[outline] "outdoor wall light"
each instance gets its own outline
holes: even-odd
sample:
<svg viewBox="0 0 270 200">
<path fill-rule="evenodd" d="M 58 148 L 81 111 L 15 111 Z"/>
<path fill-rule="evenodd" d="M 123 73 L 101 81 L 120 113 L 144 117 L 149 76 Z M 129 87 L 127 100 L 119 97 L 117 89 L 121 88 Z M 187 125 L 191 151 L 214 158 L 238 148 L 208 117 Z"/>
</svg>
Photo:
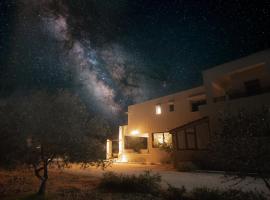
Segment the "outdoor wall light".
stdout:
<svg viewBox="0 0 270 200">
<path fill-rule="evenodd" d="M 134 135 L 138 135 L 139 133 L 139 131 L 138 130 L 135 130 L 131 131 L 131 134 Z"/>
</svg>

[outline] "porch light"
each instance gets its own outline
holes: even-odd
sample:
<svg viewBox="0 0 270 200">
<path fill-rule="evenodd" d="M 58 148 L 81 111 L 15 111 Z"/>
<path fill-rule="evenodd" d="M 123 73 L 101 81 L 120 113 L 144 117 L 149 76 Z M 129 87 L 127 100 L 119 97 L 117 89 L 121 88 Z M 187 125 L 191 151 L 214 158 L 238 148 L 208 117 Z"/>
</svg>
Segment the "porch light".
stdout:
<svg viewBox="0 0 270 200">
<path fill-rule="evenodd" d="M 138 130 L 135 130 L 131 131 L 131 134 L 134 135 L 138 135 L 139 133 L 139 131 Z"/>
<path fill-rule="evenodd" d="M 120 162 L 128 162 L 128 160 L 126 156 L 126 155 L 123 154 L 120 160 Z"/>
</svg>

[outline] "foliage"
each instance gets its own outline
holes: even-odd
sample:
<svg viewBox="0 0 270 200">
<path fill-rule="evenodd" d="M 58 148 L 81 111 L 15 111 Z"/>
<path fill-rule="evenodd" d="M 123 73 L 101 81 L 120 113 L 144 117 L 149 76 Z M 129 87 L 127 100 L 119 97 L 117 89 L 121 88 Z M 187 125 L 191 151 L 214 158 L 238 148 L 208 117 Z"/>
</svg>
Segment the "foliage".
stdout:
<svg viewBox="0 0 270 200">
<path fill-rule="evenodd" d="M 63 167 L 72 162 L 90 163 L 96 161 L 101 158 L 104 148 L 98 140 L 89 133 L 89 115 L 85 106 L 76 95 L 64 90 L 60 90 L 55 93 L 44 91 L 34 92 L 29 95 L 21 96 L 16 96 L 6 100 L 4 104 L 0 106 L 0 147 L 0 165 L 5 167 L 8 166 L 17 166 L 25 164 L 32 167 L 36 176 L 41 182 L 39 194 L 44 194 L 48 177 L 48 166 L 54 162 L 58 164 L 59 167 Z"/>
<path fill-rule="evenodd" d="M 164 142 L 164 143 L 161 144 L 161 142 L 158 146 L 160 150 L 164 151 L 170 155 L 168 157 L 163 160 L 162 161 L 163 164 L 167 164 L 172 163 L 173 159 L 174 155 L 173 157 L 174 147 L 172 143 L 168 143 Z"/>
<path fill-rule="evenodd" d="M 151 175 L 149 171 L 137 176 L 133 175 L 128 175 L 118 174 L 111 172 L 105 173 L 103 177 L 99 186 L 101 189 L 105 189 L 107 192 L 118 193 L 125 193 L 127 194 L 132 193 L 132 196 L 126 196 L 126 199 L 148 199 L 146 198 L 134 198 L 137 197 L 141 197 L 137 194 L 150 194 L 149 199 L 178 200 L 241 200 L 265 200 L 267 199 L 264 195 L 257 192 L 253 192 L 249 191 L 248 192 L 244 192 L 240 190 L 234 190 L 230 189 L 226 190 L 214 189 L 204 188 L 206 187 L 199 188 L 195 188 L 190 191 L 186 191 L 185 187 L 179 188 L 174 187 L 169 184 L 166 190 L 162 189 L 160 185 L 161 181 L 160 176 L 156 174 Z"/>
<path fill-rule="evenodd" d="M 222 192 L 216 189 L 202 188 L 196 188 L 191 191 L 192 196 L 194 199 L 207 200 L 217 200 L 221 199 L 222 193 Z"/>
<path fill-rule="evenodd" d="M 188 199 L 186 195 L 187 192 L 184 186 L 181 187 L 183 188 L 177 188 L 172 186 L 168 184 L 168 187 L 166 191 L 162 193 L 164 194 L 162 195 L 165 200 L 186 200 Z"/>
<path fill-rule="evenodd" d="M 185 172 L 194 171 L 198 170 L 198 166 L 193 163 L 193 162 L 188 161 L 184 161 L 182 162 L 178 162 L 176 168 L 178 171 L 179 171 Z"/>
<path fill-rule="evenodd" d="M 102 179 L 99 187 L 113 192 L 134 193 L 142 193 L 157 194 L 160 189 L 161 176 L 158 174 L 153 174 L 148 171 L 144 171 L 146 172 L 137 176 L 135 175 L 127 175 L 121 174 L 119 175 L 115 173 L 111 172 L 104 173 L 104 175 Z"/>
<path fill-rule="evenodd" d="M 231 189 L 222 191 L 224 190 L 222 190 L 205 188 L 196 188 L 191 191 L 191 199 L 206 200 L 266 200 L 267 198 L 262 194 L 255 192 L 250 192 L 252 191 L 246 192 L 244 192 L 240 190 L 235 190 Z"/>
<path fill-rule="evenodd" d="M 172 143 L 167 143 L 163 142 L 165 143 L 159 144 L 159 148 L 164 151 L 168 153 L 172 154 L 174 150 L 174 148 Z"/>
<path fill-rule="evenodd" d="M 223 113 L 220 117 L 221 128 L 215 135 L 211 146 L 214 162 L 219 163 L 227 172 L 232 171 L 236 172 L 236 177 L 242 179 L 253 174 L 256 178 L 260 178 L 264 181 L 266 186 L 270 191 L 270 184 L 269 182 L 270 174 L 270 113 L 269 108 L 265 107 L 260 112 L 249 112 L 242 110 L 235 114 L 227 113 Z"/>
</svg>

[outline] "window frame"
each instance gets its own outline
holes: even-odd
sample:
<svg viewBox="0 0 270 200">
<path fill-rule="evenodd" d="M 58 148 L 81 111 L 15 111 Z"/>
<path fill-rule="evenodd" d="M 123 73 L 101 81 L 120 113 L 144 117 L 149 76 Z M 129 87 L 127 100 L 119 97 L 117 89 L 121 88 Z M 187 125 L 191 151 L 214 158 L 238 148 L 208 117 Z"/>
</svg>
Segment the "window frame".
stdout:
<svg viewBox="0 0 270 200">
<path fill-rule="evenodd" d="M 193 100 L 195 101 L 190 101 L 191 112 L 198 112 L 199 110 L 199 106 L 204 105 L 208 104 L 207 103 L 207 100 L 206 99 L 202 99 L 200 100 L 195 100 L 197 101 Z M 196 108 L 198 108 L 196 110 L 192 109 L 195 107 L 192 105 L 196 104 Z"/>
<path fill-rule="evenodd" d="M 149 141 L 148 137 L 135 136 L 131 136 L 127 135 L 125 136 L 124 137 L 124 150 L 134 150 L 134 148 L 129 148 L 131 147 L 127 145 L 127 138 L 142 138 L 146 139 L 146 148 L 139 149 L 142 150 L 148 150 L 149 149 L 148 145 L 149 147 L 148 143 L 148 139 Z"/>
<path fill-rule="evenodd" d="M 174 135 L 175 143 L 173 144 L 176 144 L 176 148 L 178 151 L 193 150 L 199 151 L 202 150 L 207 150 L 207 148 L 199 148 L 198 145 L 198 140 L 196 128 L 200 123 L 195 123 L 197 124 L 190 125 L 180 128 L 177 132 L 172 135 Z M 195 148 L 189 148 L 187 139 L 188 141 L 187 135 L 191 133 L 187 133 L 187 129 L 190 129 L 191 127 L 194 131 L 194 138 Z M 178 132 L 181 132 L 179 131 L 184 131 L 184 144 L 185 148 L 180 148 L 179 145 L 179 139 Z M 207 123 L 208 128 L 209 140 L 210 138 L 210 134 L 211 130 L 210 129 L 210 125 L 209 120 L 206 121 L 202 123 Z"/>
<path fill-rule="evenodd" d="M 197 150 L 198 148 L 197 141 L 197 137 L 196 126 L 191 126 L 193 127 L 187 127 L 185 130 L 186 149 L 189 150 Z M 189 147 L 189 144 L 188 135 L 193 135 L 194 137 L 194 142 L 193 140 L 194 144 L 194 147 Z M 193 132 L 189 132 L 186 130 L 191 129 L 193 130 Z"/>
<path fill-rule="evenodd" d="M 157 134 L 162 134 L 163 141 L 163 145 L 165 142 L 165 135 L 163 134 L 167 133 L 171 135 L 172 138 L 172 134 L 168 132 L 153 132 L 152 135 L 152 148 L 159 148 L 159 146 L 154 145 L 154 135 Z"/>
<path fill-rule="evenodd" d="M 169 106 L 169 112 L 174 112 L 175 111 L 175 107 L 174 103 L 170 103 Z"/>
</svg>

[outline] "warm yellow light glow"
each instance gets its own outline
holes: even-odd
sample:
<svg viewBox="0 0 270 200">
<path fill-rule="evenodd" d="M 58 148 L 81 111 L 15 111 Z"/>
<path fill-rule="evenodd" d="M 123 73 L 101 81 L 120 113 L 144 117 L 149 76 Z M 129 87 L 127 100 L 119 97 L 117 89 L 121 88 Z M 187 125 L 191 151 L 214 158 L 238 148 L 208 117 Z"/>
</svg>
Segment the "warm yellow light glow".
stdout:
<svg viewBox="0 0 270 200">
<path fill-rule="evenodd" d="M 156 105 L 156 114 L 159 115 L 162 113 L 161 106 L 162 105 Z"/>
<path fill-rule="evenodd" d="M 131 134 L 134 135 L 138 135 L 139 133 L 139 131 L 138 130 L 135 130 L 131 131 Z"/>
<path fill-rule="evenodd" d="M 112 141 L 108 139 L 107 138 L 106 151 L 106 159 L 110 159 L 112 156 Z"/>
<path fill-rule="evenodd" d="M 160 137 L 159 136 L 158 141 L 159 144 L 163 144 L 164 142 L 162 137 Z"/>
<path fill-rule="evenodd" d="M 124 147 L 123 144 L 124 146 L 123 139 L 123 129 L 122 131 L 123 127 L 120 126 L 119 129 L 119 153 L 117 154 L 121 155 L 123 152 Z"/>
<path fill-rule="evenodd" d="M 123 154 L 119 160 L 117 161 L 120 162 L 128 162 L 128 160 L 126 156 L 126 155 Z"/>
</svg>

